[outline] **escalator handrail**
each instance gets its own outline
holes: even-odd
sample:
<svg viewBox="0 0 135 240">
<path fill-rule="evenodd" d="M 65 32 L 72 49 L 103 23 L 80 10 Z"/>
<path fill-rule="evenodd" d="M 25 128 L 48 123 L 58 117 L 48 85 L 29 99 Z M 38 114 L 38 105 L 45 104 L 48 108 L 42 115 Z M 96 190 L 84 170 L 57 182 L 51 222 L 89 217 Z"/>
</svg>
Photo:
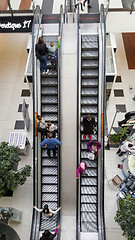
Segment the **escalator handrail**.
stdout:
<svg viewBox="0 0 135 240">
<path fill-rule="evenodd" d="M 102 147 L 98 154 L 98 236 L 99 234 L 98 239 L 101 240 L 105 240 L 106 238 L 105 231 L 104 212 L 104 130 L 105 102 L 105 71 L 106 51 L 106 34 L 105 21 L 104 6 L 105 5 L 101 4 L 100 16 L 99 33 L 99 90 L 98 95 L 99 93 L 98 102 L 98 140 L 102 143 Z"/>
</svg>

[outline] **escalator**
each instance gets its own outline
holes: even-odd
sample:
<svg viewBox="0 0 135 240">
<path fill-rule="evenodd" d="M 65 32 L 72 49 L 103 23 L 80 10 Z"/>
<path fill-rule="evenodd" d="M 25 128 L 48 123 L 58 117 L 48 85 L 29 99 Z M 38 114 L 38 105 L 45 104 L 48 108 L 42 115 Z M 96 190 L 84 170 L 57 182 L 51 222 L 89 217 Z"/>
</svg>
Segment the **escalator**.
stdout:
<svg viewBox="0 0 135 240">
<path fill-rule="evenodd" d="M 82 35 L 81 39 L 82 43 L 82 47 L 81 60 L 82 64 L 81 85 L 81 122 L 83 119 L 89 112 L 93 118 L 94 116 L 96 123 L 98 116 L 98 88 L 98 35 Z M 80 226 L 82 232 L 97 232 L 98 224 L 97 214 L 98 210 L 97 201 L 98 187 L 97 182 L 98 184 L 98 159 L 94 160 L 88 160 L 87 144 L 89 140 L 88 135 L 84 141 L 83 138 L 83 130 L 81 127 L 81 160 L 86 162 L 88 168 L 87 170 L 88 176 L 81 176 L 81 191 L 80 189 L 81 196 L 81 213 L 80 217 L 81 221 Z M 92 140 L 97 139 L 97 134 L 92 134 Z"/>
<path fill-rule="evenodd" d="M 43 147 L 42 146 L 41 155 L 41 203 L 42 209 L 46 203 L 52 210 L 56 210 L 59 206 L 59 175 L 60 177 L 59 168 L 59 149 L 57 149 L 56 157 L 52 157 L 52 151 L 50 157 L 47 156 L 47 150 Z M 58 114 L 59 110 L 58 99 L 59 98 L 58 93 L 59 95 L 58 88 L 59 90 L 58 81 L 58 75 L 56 72 L 53 74 L 51 73 L 41 77 L 41 114 L 45 120 L 46 122 L 51 121 L 56 127 L 56 139 L 59 135 L 58 129 L 59 123 L 59 119 Z M 43 230 L 47 229 L 52 232 L 55 232 L 56 227 L 58 224 L 58 217 L 59 213 L 50 218 L 46 218 L 44 214 L 41 214 L 40 229 L 40 231 L 45 231 Z M 50 41 L 54 41 L 56 45 L 57 43 L 57 36 L 44 36 L 44 42 L 45 40 L 47 46 L 49 45 Z M 51 68 L 51 64 L 49 62 L 48 66 L 49 70 Z"/>
</svg>

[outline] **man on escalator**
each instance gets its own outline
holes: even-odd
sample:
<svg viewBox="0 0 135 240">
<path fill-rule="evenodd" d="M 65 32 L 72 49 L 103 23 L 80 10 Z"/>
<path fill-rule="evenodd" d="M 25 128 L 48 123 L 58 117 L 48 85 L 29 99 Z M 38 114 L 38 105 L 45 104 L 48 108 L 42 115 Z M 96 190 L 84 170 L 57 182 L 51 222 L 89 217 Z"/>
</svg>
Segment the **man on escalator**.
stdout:
<svg viewBox="0 0 135 240">
<path fill-rule="evenodd" d="M 92 118 L 90 114 L 87 115 L 87 116 L 83 118 L 83 128 L 84 132 L 83 139 L 85 139 L 87 134 L 89 135 L 89 137 L 90 141 L 92 137 L 91 136 L 92 133 L 95 133 L 96 129 L 96 126 L 95 119 L 93 116 Z"/>
<path fill-rule="evenodd" d="M 52 149 L 53 153 L 53 156 L 56 156 L 56 145 L 61 145 L 61 143 L 58 139 L 54 138 L 53 137 L 52 133 L 49 133 L 47 138 L 42 141 L 40 145 L 41 147 L 44 146 L 47 148 L 47 154 L 49 158 L 50 156 L 50 152 Z"/>
</svg>

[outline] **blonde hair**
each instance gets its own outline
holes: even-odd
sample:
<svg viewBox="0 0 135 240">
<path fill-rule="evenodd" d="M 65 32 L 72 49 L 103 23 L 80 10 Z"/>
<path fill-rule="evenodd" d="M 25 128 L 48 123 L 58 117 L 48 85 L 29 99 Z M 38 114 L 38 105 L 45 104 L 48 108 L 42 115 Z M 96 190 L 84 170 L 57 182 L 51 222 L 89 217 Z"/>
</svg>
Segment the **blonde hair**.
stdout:
<svg viewBox="0 0 135 240">
<path fill-rule="evenodd" d="M 55 46 L 54 45 L 54 41 L 51 41 L 50 44 L 51 47 Z"/>
</svg>

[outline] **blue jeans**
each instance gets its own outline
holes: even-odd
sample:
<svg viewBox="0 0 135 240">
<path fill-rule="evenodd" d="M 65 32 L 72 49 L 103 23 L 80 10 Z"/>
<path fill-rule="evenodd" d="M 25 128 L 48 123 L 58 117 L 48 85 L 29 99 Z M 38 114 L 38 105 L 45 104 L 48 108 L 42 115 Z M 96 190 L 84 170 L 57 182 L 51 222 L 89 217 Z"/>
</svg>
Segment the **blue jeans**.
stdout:
<svg viewBox="0 0 135 240">
<path fill-rule="evenodd" d="M 44 70 L 47 72 L 47 56 L 45 55 L 43 56 L 41 56 L 40 63 L 40 69 L 42 73 Z"/>
</svg>

